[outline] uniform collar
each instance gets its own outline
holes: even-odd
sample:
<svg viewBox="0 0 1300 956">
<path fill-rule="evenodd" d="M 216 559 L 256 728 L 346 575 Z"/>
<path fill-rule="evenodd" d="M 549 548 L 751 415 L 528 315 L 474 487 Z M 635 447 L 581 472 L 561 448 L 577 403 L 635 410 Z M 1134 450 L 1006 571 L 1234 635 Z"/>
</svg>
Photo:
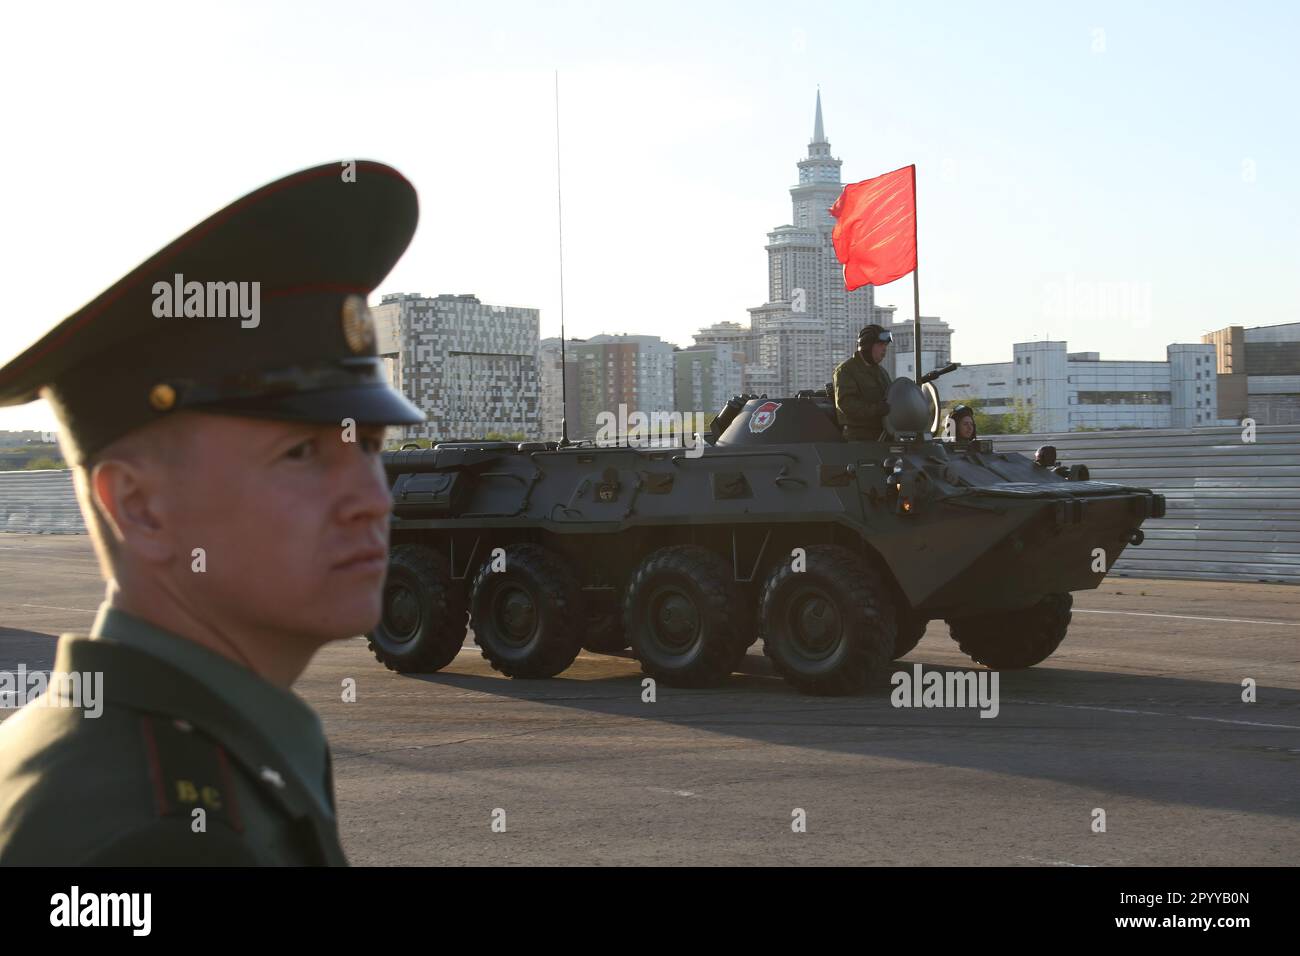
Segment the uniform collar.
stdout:
<svg viewBox="0 0 1300 956">
<path fill-rule="evenodd" d="M 105 603 L 100 606 L 90 637 L 117 642 L 160 659 L 199 681 L 261 731 L 326 810 L 334 806 L 327 782 L 327 745 L 319 719 L 313 710 L 295 694 L 276 686 L 244 667 L 194 642 L 161 629 L 136 616 Z"/>
</svg>

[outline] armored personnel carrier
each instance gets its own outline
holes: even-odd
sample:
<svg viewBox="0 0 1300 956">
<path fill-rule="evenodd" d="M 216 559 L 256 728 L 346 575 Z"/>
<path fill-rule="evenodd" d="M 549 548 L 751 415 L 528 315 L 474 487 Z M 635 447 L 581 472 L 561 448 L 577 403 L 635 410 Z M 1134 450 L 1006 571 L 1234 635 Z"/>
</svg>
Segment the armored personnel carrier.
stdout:
<svg viewBox="0 0 1300 956">
<path fill-rule="evenodd" d="M 673 686 L 711 686 L 724 681 L 759 637 L 776 670 L 798 690 L 815 694 L 858 693 L 916 646 L 930 621 L 946 621 L 951 636 L 974 661 L 996 669 L 1030 667 L 1052 655 L 1067 633 L 1073 592 L 1097 587 L 1126 545 L 1141 543 L 1143 520 L 1164 515 L 1164 497 L 1144 489 L 1088 480 L 1086 467 L 997 451 L 993 442 L 936 440 L 938 397 L 901 378 L 887 396 L 892 409 L 881 441 L 845 441 L 828 388 L 783 398 L 736 396 L 697 445 L 597 447 L 594 442 L 457 442 L 384 454 L 395 506 L 382 621 L 369 638 L 377 659 L 397 672 L 435 672 L 455 659 L 469 627 L 490 665 L 513 678 L 548 678 L 568 668 L 581 649 L 615 653 L 629 647 L 646 674 Z"/>
</svg>

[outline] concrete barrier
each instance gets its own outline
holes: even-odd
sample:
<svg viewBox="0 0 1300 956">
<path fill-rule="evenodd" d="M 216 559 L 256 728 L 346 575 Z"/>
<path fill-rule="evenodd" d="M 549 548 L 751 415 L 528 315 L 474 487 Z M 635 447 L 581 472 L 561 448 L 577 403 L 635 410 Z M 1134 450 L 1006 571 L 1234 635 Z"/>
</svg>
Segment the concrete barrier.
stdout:
<svg viewBox="0 0 1300 956">
<path fill-rule="evenodd" d="M 72 478 L 70 470 L 0 471 L 0 531 L 28 533 L 86 533 L 86 528 L 75 498 Z"/>
<path fill-rule="evenodd" d="M 990 437 L 997 451 L 1018 451 L 1030 455 L 1041 444 L 1055 444 L 1062 462 L 1087 464 L 1093 479 L 1147 487 L 1167 496 L 1166 518 L 1144 522 L 1145 543 L 1128 548 L 1113 570 L 1117 573 L 1153 577 L 1300 583 L 1300 425 L 1257 426 L 1253 442 L 1244 441 L 1241 427 L 1083 432 Z"/>
</svg>

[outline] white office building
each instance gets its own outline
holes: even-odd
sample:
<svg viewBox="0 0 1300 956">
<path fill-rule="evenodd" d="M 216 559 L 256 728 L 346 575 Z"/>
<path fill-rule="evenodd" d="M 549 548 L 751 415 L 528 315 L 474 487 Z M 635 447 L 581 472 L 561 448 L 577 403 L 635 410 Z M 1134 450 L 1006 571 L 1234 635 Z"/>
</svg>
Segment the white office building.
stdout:
<svg viewBox="0 0 1300 956">
<path fill-rule="evenodd" d="M 1103 361 L 1097 352 L 1068 352 L 1066 342 L 1043 341 L 1014 344 L 1011 362 L 968 365 L 938 380 L 944 402 L 965 401 L 986 414 L 999 415 L 1018 410 L 1032 414 L 1032 431 L 1059 432 L 1085 429 L 1182 428 L 1219 424 L 1215 351 L 1212 344 L 1173 344 L 1167 347 L 1167 361 Z"/>
</svg>

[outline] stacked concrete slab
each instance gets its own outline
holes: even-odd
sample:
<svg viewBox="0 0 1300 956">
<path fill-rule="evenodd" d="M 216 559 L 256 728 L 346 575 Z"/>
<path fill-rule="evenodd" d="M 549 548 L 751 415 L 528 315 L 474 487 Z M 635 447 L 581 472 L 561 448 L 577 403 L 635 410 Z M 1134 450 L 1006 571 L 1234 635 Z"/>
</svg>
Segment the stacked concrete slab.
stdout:
<svg viewBox="0 0 1300 956">
<path fill-rule="evenodd" d="M 27 533 L 85 533 L 86 529 L 75 499 L 71 472 L 67 470 L 0 471 L 0 531 Z"/>
<path fill-rule="evenodd" d="M 1167 496 L 1168 510 L 1166 518 L 1144 522 L 1145 543 L 1127 550 L 1114 571 L 1139 576 L 1300 583 L 1300 425 L 1257 426 L 1252 437 L 1240 426 L 1003 436 L 992 436 L 996 449 L 1031 453 L 1042 443 L 1054 444 L 1063 462 L 1088 464 L 1093 479 L 1146 486 Z"/>
</svg>

